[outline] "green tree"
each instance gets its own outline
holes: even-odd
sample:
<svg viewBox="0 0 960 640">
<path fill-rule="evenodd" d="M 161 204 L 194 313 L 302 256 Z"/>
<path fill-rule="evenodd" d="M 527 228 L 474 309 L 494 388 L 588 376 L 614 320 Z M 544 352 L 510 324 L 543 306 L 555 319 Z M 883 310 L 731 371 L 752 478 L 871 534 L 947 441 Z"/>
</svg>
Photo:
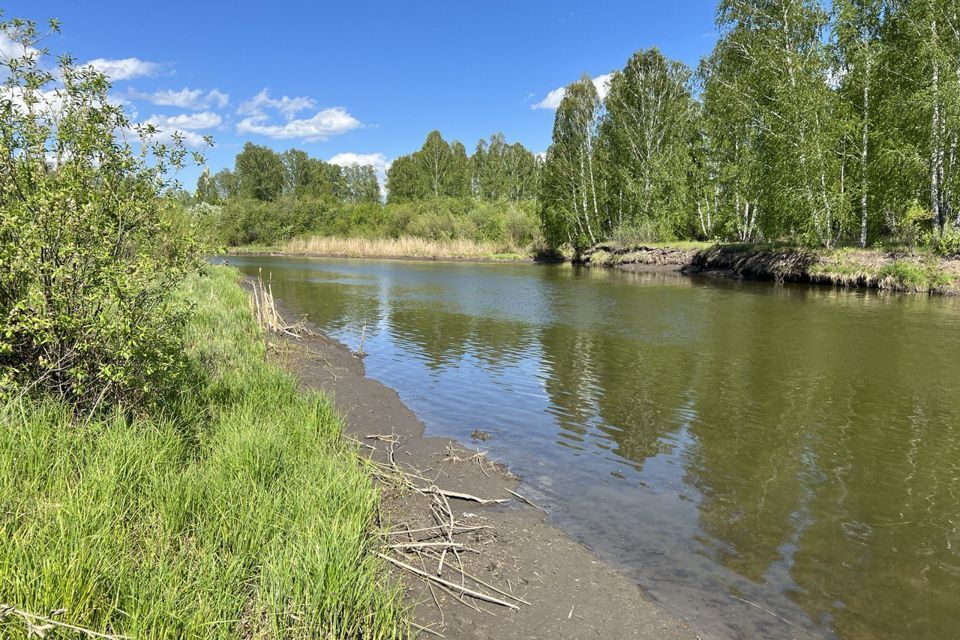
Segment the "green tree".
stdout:
<svg viewBox="0 0 960 640">
<path fill-rule="evenodd" d="M 217 193 L 218 199 L 222 201 L 239 196 L 239 181 L 236 173 L 228 169 L 222 169 L 213 176 L 212 180 Z"/>
<path fill-rule="evenodd" d="M 587 75 L 568 87 L 555 115 L 552 142 L 547 152 L 541 187 L 541 218 L 547 240 L 556 246 L 567 243 L 579 251 L 608 234 L 610 226 L 599 210 L 595 158 L 598 113 L 601 105 L 594 83 Z"/>
<path fill-rule="evenodd" d="M 198 179 L 197 185 L 195 193 L 195 198 L 200 202 L 211 204 L 216 204 L 220 202 L 220 195 L 217 189 L 215 181 L 211 175 L 208 167 L 204 167 Z"/>
<path fill-rule="evenodd" d="M 345 183 L 345 201 L 352 203 L 375 203 L 380 201 L 380 194 L 379 183 L 375 171 L 372 166 L 367 165 L 353 164 L 342 169 Z"/>
<path fill-rule="evenodd" d="M 314 172 L 311 159 L 306 152 L 298 149 L 290 149 L 283 152 L 280 156 L 285 171 L 284 192 L 299 197 L 306 194 L 314 177 Z"/>
<path fill-rule="evenodd" d="M 284 164 L 280 156 L 270 148 L 248 142 L 236 157 L 235 168 L 239 184 L 239 192 L 241 196 L 261 201 L 274 201 L 281 195 L 287 180 L 287 175 Z"/>
<path fill-rule="evenodd" d="M 858 201 L 860 216 L 859 246 L 865 247 L 868 239 L 870 214 L 871 150 L 870 140 L 874 129 L 875 112 L 871 110 L 871 91 L 875 85 L 884 25 L 884 17 L 888 10 L 888 0 L 834 0 L 832 8 L 834 13 L 834 41 L 836 64 L 842 75 L 839 91 L 851 114 L 851 128 L 860 131 L 857 137 L 856 170 L 859 175 L 859 188 Z"/>
<path fill-rule="evenodd" d="M 394 160 L 387 172 L 387 180 L 388 202 L 393 203 L 407 202 L 425 197 L 428 189 L 422 178 L 413 155 L 406 155 Z"/>
<path fill-rule="evenodd" d="M 634 53 L 622 71 L 614 73 L 610 83 L 610 92 L 606 99 L 606 114 L 601 125 L 601 132 L 610 148 L 608 173 L 616 195 L 617 221 L 640 228 L 654 228 L 659 239 L 669 239 L 686 233 L 691 215 L 692 200 L 688 191 L 688 176 L 693 169 L 690 148 L 696 110 L 690 89 L 691 72 L 684 64 L 665 58 L 656 48 Z"/>
</svg>

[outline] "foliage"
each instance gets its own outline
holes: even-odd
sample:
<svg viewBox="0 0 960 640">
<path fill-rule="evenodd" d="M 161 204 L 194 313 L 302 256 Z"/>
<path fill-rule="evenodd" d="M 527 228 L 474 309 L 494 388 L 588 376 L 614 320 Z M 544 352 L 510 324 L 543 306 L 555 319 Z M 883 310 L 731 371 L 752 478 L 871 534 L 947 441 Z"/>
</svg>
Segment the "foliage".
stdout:
<svg viewBox="0 0 960 640">
<path fill-rule="evenodd" d="M 666 59 L 655 49 L 637 52 L 612 78 L 606 99 L 600 105 L 586 76 L 568 87 L 557 114 L 540 190 L 541 220 L 549 241 L 578 248 L 622 234 L 658 239 L 712 239 L 743 242 L 782 241 L 814 246 L 907 240 L 938 245 L 938 237 L 960 223 L 960 66 L 960 28 L 954 1 L 904 2 L 885 0 L 719 0 L 715 19 L 721 36 L 694 76 L 682 63 Z M 926 232 L 908 215 L 920 202 L 927 213 Z"/>
<path fill-rule="evenodd" d="M 934 248 L 938 254 L 946 257 L 955 258 L 960 258 L 960 228 L 951 225 L 945 228 L 942 233 L 937 236 L 934 244 Z"/>
<path fill-rule="evenodd" d="M 189 225 L 171 220 L 177 203 L 161 196 L 171 185 L 167 175 L 190 159 L 177 138 L 170 143 L 155 142 L 153 127 L 133 127 L 120 107 L 108 100 L 108 78 L 65 57 L 51 70 L 44 50 L 34 48 L 41 36 L 34 23 L 12 20 L 0 23 L 0 31 L 24 51 L 21 57 L 1 57 L 6 77 L 0 95 L 0 199 L 0 359 L 0 386 L 4 394 L 30 389 L 49 392 L 86 407 L 116 401 L 135 407 L 155 400 L 185 374 L 180 333 L 189 311 L 170 295 L 183 276 L 197 268 L 200 251 Z M 142 138 L 139 152 L 126 139 L 132 136 Z"/>
</svg>

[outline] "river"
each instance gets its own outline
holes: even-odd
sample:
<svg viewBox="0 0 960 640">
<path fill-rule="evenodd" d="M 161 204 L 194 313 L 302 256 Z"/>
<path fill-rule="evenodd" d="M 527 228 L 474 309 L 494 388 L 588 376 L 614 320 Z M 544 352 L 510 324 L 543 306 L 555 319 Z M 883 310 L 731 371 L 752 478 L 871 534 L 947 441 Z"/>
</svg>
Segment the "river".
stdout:
<svg viewBox="0 0 960 640">
<path fill-rule="evenodd" d="M 271 278 L 276 298 L 355 350 L 364 333 L 367 374 L 394 388 L 427 426 L 428 434 L 453 437 L 467 444 L 477 428 L 495 437 L 478 445 L 523 478 L 523 493 L 549 510 L 553 522 L 637 580 L 658 601 L 710 638 L 956 638 L 960 623 L 960 299 L 850 291 L 554 265 L 338 260 L 276 257 L 230 257 L 229 262 L 245 272 Z"/>
</svg>

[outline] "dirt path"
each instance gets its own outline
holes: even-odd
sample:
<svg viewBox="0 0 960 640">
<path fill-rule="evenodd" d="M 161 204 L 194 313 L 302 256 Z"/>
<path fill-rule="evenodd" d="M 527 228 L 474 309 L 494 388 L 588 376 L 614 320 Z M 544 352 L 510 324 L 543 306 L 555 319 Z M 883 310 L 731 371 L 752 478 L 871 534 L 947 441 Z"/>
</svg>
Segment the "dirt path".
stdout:
<svg viewBox="0 0 960 640">
<path fill-rule="evenodd" d="M 321 335 L 275 339 L 272 355 L 298 375 L 304 387 L 332 392 L 337 408 L 345 415 L 348 434 L 377 450 L 364 449 L 376 460 L 387 463 L 389 443 L 366 436 L 395 434 L 394 460 L 405 469 L 416 469 L 440 488 L 487 498 L 510 498 L 504 505 L 488 506 L 451 498 L 449 507 L 463 525 L 490 527 L 462 533 L 456 539 L 477 552 L 459 553 L 465 571 L 501 591 L 528 601 L 516 610 L 482 602 L 479 611 L 407 572 L 398 570 L 411 602 L 415 602 L 414 621 L 448 638 L 493 639 L 519 638 L 582 639 L 694 639 L 696 634 L 648 598 L 634 582 L 597 560 L 590 551 L 544 521 L 545 515 L 512 495 L 508 490 L 522 491 L 517 480 L 495 465 L 470 458 L 483 449 L 483 441 L 470 451 L 445 438 L 423 437 L 424 426 L 393 390 L 365 376 L 363 362 L 340 344 Z M 393 530 L 410 530 L 437 525 L 431 512 L 432 496 L 383 487 L 384 518 Z M 460 585 L 461 577 L 454 569 L 457 559 L 448 555 L 443 577 Z M 435 576 L 437 561 L 407 560 Z M 423 533 L 396 537 L 400 543 L 422 540 Z M 423 631 L 421 638 L 436 637 Z"/>
</svg>

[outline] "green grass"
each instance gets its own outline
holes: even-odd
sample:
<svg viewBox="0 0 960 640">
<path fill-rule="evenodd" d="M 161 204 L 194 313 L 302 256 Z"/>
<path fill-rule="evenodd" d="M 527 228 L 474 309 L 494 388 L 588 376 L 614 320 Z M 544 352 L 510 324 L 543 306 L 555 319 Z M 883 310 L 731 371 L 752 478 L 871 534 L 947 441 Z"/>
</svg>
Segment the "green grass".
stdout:
<svg viewBox="0 0 960 640">
<path fill-rule="evenodd" d="M 384 569 L 371 553 L 379 542 L 371 533 L 379 499 L 354 450 L 341 439 L 341 423 L 326 396 L 300 393 L 293 377 L 265 362 L 265 346 L 233 270 L 219 267 L 189 281 L 182 294 L 197 304 L 198 313 L 189 330 L 189 353 L 206 374 L 162 417 L 126 418 L 118 413 L 85 423 L 58 403 L 21 399 L 0 406 L 0 601 L 42 616 L 63 607 L 62 621 L 94 630 L 147 638 L 404 638 L 408 631 L 398 589 L 385 579 Z M 25 625 L 13 615 L 0 622 L 0 637 L 25 637 Z"/>
</svg>

